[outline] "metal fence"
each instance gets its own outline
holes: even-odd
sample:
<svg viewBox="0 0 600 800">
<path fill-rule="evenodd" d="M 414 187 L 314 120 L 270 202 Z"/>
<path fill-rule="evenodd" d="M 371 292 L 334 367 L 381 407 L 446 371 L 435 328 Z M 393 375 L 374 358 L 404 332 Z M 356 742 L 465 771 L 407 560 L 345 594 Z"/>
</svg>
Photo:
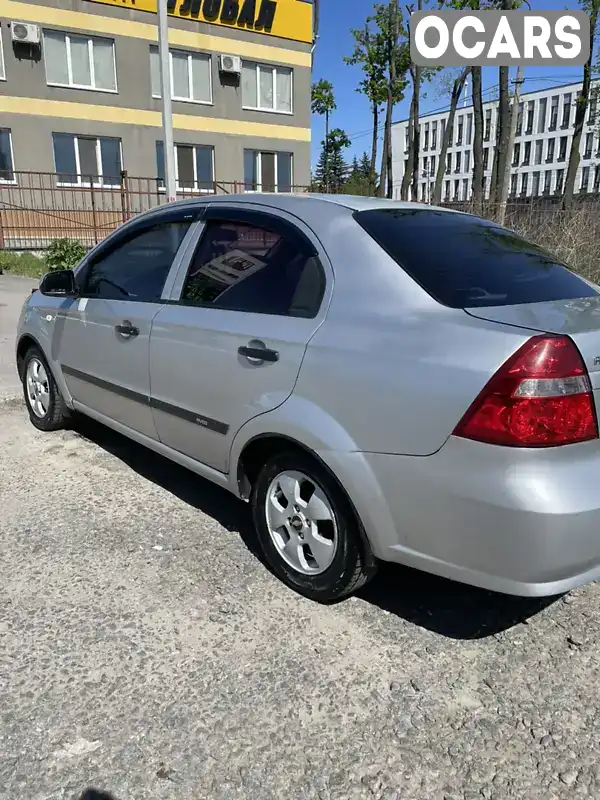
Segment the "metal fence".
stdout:
<svg viewBox="0 0 600 800">
<path fill-rule="evenodd" d="M 87 246 L 92 246 L 100 241 L 119 225 L 137 214 L 165 203 L 167 199 L 163 183 L 159 178 L 135 177 L 125 171 L 112 183 L 98 176 L 70 176 L 51 173 L 27 172 L 15 172 L 0 179 L 0 248 L 15 250 L 40 250 L 46 248 L 53 239 L 66 237 L 77 239 Z M 244 182 L 214 182 L 210 184 L 179 187 L 177 199 L 189 198 L 217 194 L 234 194 L 248 191 Z M 294 186 L 289 189 L 296 192 L 308 192 L 307 186 Z"/>
</svg>

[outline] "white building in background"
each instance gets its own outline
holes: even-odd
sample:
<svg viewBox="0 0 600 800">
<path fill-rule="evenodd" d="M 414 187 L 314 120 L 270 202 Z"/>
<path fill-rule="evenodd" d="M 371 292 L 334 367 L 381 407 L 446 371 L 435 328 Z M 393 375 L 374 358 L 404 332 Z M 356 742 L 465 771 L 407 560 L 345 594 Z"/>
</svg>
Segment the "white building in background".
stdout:
<svg viewBox="0 0 600 800">
<path fill-rule="evenodd" d="M 544 196 L 561 193 L 566 176 L 573 132 L 576 99 L 580 94 L 581 82 L 521 94 L 515 143 L 513 151 L 509 197 Z M 474 122 L 472 105 L 464 106 L 458 105 L 447 157 L 442 192 L 442 201 L 469 200 L 472 192 Z M 576 179 L 575 193 L 600 193 L 600 83 L 594 82 L 581 142 L 581 160 Z M 442 141 L 449 114 L 445 111 L 422 116 L 420 122 L 419 201 L 429 202 L 433 194 Z M 408 156 L 408 119 L 392 125 L 393 176 L 393 197 L 398 199 Z M 489 196 L 498 118 L 498 100 L 484 103 L 484 166 L 486 197 Z"/>
</svg>

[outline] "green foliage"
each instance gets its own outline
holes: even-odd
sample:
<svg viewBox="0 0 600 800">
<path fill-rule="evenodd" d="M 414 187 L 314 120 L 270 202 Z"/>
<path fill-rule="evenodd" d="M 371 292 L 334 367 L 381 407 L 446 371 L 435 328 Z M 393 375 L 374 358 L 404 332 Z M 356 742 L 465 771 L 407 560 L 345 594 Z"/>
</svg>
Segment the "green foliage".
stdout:
<svg viewBox="0 0 600 800">
<path fill-rule="evenodd" d="M 43 260 L 31 253 L 26 252 L 20 253 L 14 253 L 10 251 L 0 250 L 0 267 L 4 272 L 16 275 L 34 278 L 41 278 L 47 270 L 46 266 Z"/>
<path fill-rule="evenodd" d="M 333 85 L 325 79 L 322 79 L 312 85 L 311 92 L 311 111 L 319 115 L 324 115 L 328 116 L 336 107 L 333 90 Z"/>
<path fill-rule="evenodd" d="M 64 269 L 70 269 L 76 266 L 86 254 L 87 250 L 83 244 L 78 240 L 66 238 L 53 240 L 44 255 L 44 260 L 48 270 L 53 271 Z"/>
<path fill-rule="evenodd" d="M 374 192 L 378 179 L 377 173 L 371 173 L 370 162 L 370 158 L 365 151 L 360 159 L 354 158 L 349 174 L 343 188 L 346 194 L 365 196 L 371 196 Z"/>
<path fill-rule="evenodd" d="M 318 191 L 327 191 L 339 193 L 344 185 L 348 171 L 348 167 L 343 156 L 343 150 L 350 146 L 350 141 L 344 131 L 337 128 L 332 130 L 322 142 L 322 150 L 315 170 L 314 181 L 314 188 Z"/>
<path fill-rule="evenodd" d="M 356 90 L 367 97 L 371 105 L 378 106 L 386 102 L 387 98 L 386 60 L 381 33 L 371 34 L 369 23 L 370 17 L 366 23 L 364 29 L 352 29 L 351 32 L 354 39 L 354 49 L 352 55 L 343 59 L 346 64 L 353 66 L 360 66 L 364 75 L 364 79 L 359 84 Z"/>
</svg>

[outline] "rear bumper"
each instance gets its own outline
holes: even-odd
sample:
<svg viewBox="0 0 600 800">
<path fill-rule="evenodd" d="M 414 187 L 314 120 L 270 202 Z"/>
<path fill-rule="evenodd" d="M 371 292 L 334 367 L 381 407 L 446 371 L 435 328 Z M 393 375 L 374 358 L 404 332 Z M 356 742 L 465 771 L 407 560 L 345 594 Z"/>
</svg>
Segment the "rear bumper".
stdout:
<svg viewBox="0 0 600 800">
<path fill-rule="evenodd" d="M 349 476 L 349 488 L 376 556 L 384 560 L 398 562 L 466 583 L 509 594 L 528 596 L 552 596 L 600 578 L 600 444 L 594 442 L 547 450 L 522 450 L 484 445 L 451 437 L 439 452 L 429 457 L 408 457 L 378 454 L 348 454 L 338 466 Z M 364 470 L 367 477 L 358 482 L 358 472 Z"/>
</svg>

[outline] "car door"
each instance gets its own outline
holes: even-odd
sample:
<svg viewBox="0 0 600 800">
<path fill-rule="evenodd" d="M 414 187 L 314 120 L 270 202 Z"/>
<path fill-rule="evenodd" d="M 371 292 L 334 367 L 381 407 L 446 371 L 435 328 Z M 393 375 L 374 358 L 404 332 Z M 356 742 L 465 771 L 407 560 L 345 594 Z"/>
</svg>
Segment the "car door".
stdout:
<svg viewBox="0 0 600 800">
<path fill-rule="evenodd" d="M 153 323 L 150 350 L 151 400 L 158 437 L 165 444 L 219 471 L 226 472 L 233 438 L 245 422 L 282 404 L 292 393 L 308 342 L 323 320 L 332 282 L 331 269 L 318 243 L 302 222 L 281 213 L 215 204 L 207 208 L 197 246 L 175 282 L 171 302 L 159 311 Z"/>
<path fill-rule="evenodd" d="M 185 215 L 179 209 L 175 214 L 168 212 L 125 228 L 121 236 L 114 237 L 94 254 L 77 275 L 81 296 L 62 309 L 57 321 L 55 342 L 56 354 L 67 386 L 74 400 L 86 410 L 91 410 L 156 440 L 157 436 L 149 401 L 149 343 L 152 321 L 164 302 L 163 292 L 170 292 L 169 276 L 176 273 L 178 265 L 177 256 L 194 221 L 192 214 Z"/>
</svg>

